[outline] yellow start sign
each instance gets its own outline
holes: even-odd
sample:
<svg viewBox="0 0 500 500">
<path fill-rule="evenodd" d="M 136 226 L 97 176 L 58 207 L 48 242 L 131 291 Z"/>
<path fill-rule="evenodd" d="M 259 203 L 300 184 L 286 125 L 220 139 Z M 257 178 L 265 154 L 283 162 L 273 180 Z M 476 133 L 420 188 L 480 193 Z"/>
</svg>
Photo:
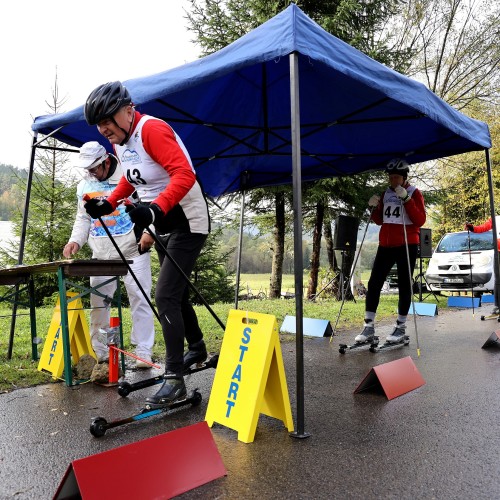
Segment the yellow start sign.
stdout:
<svg viewBox="0 0 500 500">
<path fill-rule="evenodd" d="M 239 440 L 248 443 L 253 441 L 260 413 L 282 420 L 290 433 L 294 430 L 290 404 L 277 326 L 276 318 L 270 315 L 237 310 L 230 310 L 205 419 L 210 427 L 216 422 L 237 431 Z"/>
<path fill-rule="evenodd" d="M 38 366 L 38 371 L 45 371 L 51 373 L 54 378 L 60 378 L 64 369 L 64 355 L 63 338 L 61 322 L 60 300 L 58 298 L 53 314 Z M 71 357 L 76 364 L 83 354 L 88 354 L 95 358 L 95 354 L 91 344 L 89 330 L 85 315 L 83 311 L 83 306 L 79 298 L 70 302 L 71 306 L 68 310 L 68 326 Z M 67 292 L 68 298 L 78 295 L 73 292 Z"/>
</svg>

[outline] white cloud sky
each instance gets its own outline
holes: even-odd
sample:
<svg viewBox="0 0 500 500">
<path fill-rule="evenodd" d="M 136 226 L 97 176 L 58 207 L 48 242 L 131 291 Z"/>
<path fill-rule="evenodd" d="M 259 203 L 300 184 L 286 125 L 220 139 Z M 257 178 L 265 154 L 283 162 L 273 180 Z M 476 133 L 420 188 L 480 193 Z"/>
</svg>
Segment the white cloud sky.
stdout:
<svg viewBox="0 0 500 500">
<path fill-rule="evenodd" d="M 59 98 L 67 98 L 62 111 L 68 111 L 84 103 L 87 96 L 99 84 L 115 80 L 123 80 L 157 73 L 197 59 L 200 49 L 192 43 L 193 33 L 188 31 L 185 11 L 190 5 L 187 0 L 146 0 L 138 1 L 122 0 L 115 2 L 103 0 L 47 0 L 43 2 L 32 0 L 0 1 L 0 18 L 2 22 L 0 33 L 0 93 L 2 97 L 2 118 L 0 122 L 0 163 L 12 165 L 19 168 L 28 168 L 32 138 L 31 125 L 35 117 L 51 113 L 46 102 L 51 102 L 56 72 L 58 77 Z"/>
</svg>

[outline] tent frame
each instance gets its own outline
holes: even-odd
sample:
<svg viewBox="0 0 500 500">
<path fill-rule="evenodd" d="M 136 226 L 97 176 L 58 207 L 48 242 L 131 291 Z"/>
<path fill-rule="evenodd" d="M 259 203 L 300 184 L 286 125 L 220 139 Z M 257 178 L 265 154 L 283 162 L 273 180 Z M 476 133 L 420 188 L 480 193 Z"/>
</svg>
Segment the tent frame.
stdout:
<svg viewBox="0 0 500 500">
<path fill-rule="evenodd" d="M 185 131 L 187 148 L 208 195 L 213 196 L 239 191 L 246 193 L 250 188 L 293 183 L 297 387 L 297 437 L 306 437 L 304 422 L 303 305 L 302 221 L 302 181 L 380 170 L 391 157 L 400 156 L 416 163 L 466 152 L 486 150 L 488 173 L 492 176 L 488 153 L 492 141 L 486 124 L 466 117 L 437 97 L 423 85 L 393 71 L 326 32 L 303 13 L 294 3 L 278 15 L 218 52 L 183 66 L 154 75 L 124 82 L 143 112 L 179 126 L 178 133 Z M 76 148 L 89 140 L 107 141 L 85 123 L 82 106 L 67 113 L 35 118 L 32 131 L 56 136 L 58 140 Z M 245 96 L 247 105 L 245 119 L 238 121 L 233 106 L 241 105 Z M 304 115 L 299 110 L 299 82 L 305 88 L 309 82 L 309 92 L 303 91 Z M 498 308 L 500 285 L 496 268 L 495 302 Z M 494 208 L 492 183 L 490 178 L 490 208 L 494 222 Z M 290 104 L 291 117 L 280 113 Z M 29 195 L 27 191 L 25 217 L 28 212 Z M 495 265 L 498 269 L 498 252 L 495 252 Z M 218 113 L 227 108 L 232 114 Z M 33 148 L 42 147 L 35 140 Z M 57 134 L 65 126 L 65 132 Z"/>
</svg>

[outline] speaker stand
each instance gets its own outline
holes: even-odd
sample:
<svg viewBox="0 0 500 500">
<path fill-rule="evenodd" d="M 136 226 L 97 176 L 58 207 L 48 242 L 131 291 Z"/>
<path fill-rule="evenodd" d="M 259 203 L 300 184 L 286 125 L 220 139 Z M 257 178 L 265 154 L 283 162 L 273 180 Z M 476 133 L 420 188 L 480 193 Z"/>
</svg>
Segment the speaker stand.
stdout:
<svg viewBox="0 0 500 500">
<path fill-rule="evenodd" d="M 342 302 L 344 302 L 346 293 L 347 286 L 349 286 L 349 282 L 351 277 L 352 272 L 348 276 L 348 281 L 346 284 L 345 276 L 343 272 L 344 267 L 345 255 L 346 251 L 345 250 L 341 250 L 341 261 L 339 282 L 341 289 L 341 298 Z M 356 300 L 354 296 L 354 293 L 352 293 L 352 297 L 355 304 Z"/>
<path fill-rule="evenodd" d="M 426 279 L 422 269 L 422 262 L 423 258 L 419 256 L 419 273 L 415 279 L 414 278 L 414 283 L 417 283 L 419 280 L 419 293 L 418 291 L 419 298 L 419 302 L 422 302 L 432 294 L 439 304 L 439 300 L 437 296 L 434 291 L 430 289 L 429 284 Z M 425 282 L 427 290 L 431 291 L 425 296 L 427 297 L 423 298 L 422 299 L 422 294 L 423 282 Z"/>
<path fill-rule="evenodd" d="M 345 298 L 345 293 L 346 285 L 343 270 L 345 254 L 345 250 L 341 250 L 341 256 L 340 271 L 339 273 L 335 273 L 332 279 L 318 292 L 314 296 L 309 299 L 311 301 L 315 301 L 317 297 L 333 283 L 333 281 L 339 277 L 339 283 L 341 294 L 341 300 L 343 301 Z M 354 290 L 352 294 L 354 303 L 356 303 L 356 300 L 354 296 Z"/>
</svg>

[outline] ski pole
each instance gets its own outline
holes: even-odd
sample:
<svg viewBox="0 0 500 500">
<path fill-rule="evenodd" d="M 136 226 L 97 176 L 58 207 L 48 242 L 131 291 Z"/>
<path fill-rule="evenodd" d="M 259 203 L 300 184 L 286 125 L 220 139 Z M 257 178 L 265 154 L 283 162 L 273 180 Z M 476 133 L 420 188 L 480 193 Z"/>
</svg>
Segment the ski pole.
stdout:
<svg viewBox="0 0 500 500">
<path fill-rule="evenodd" d="M 154 306 L 139 281 L 132 269 L 127 260 L 121 251 L 106 225 L 100 216 L 96 219 L 98 219 L 118 254 L 126 266 L 131 275 L 147 302 L 153 312 L 158 320 L 160 322 L 160 317 Z M 83 198 L 84 202 L 90 200 L 90 197 L 86 194 Z"/>
<path fill-rule="evenodd" d="M 181 276 L 183 277 L 187 284 L 191 289 L 199 298 L 216 321 L 221 327 L 225 331 L 226 327 L 210 306 L 201 293 L 192 283 L 189 278 L 182 269 L 172 256 L 170 255 L 165 246 L 159 239 L 156 235 L 155 232 L 150 229 L 150 227 L 145 227 L 146 231 L 148 232 L 155 242 L 159 248 L 161 248 L 165 255 L 174 266 Z M 123 200 L 126 206 L 127 213 L 128 212 L 137 205 L 128 200 Z"/>
<path fill-rule="evenodd" d="M 374 211 L 375 207 L 371 207 L 369 215 L 366 223 L 365 228 L 360 246 L 356 256 L 347 282 L 350 283 L 352 276 L 354 273 L 362 248 L 366 235 L 373 211 Z M 333 331 L 332 335 L 330 338 L 330 344 L 332 341 L 333 337 L 336 332 L 336 330 L 340 317 L 345 301 L 345 295 L 343 292 L 343 297 L 342 301 Z M 344 285 L 342 282 L 342 288 Z"/>
<path fill-rule="evenodd" d="M 474 309 L 474 287 L 473 283 L 472 266 L 471 256 L 470 235 L 470 231 L 471 230 L 467 229 L 468 233 L 468 250 L 469 254 L 470 274 L 471 285 L 472 301 L 472 310 L 473 318 L 475 314 Z"/>
<path fill-rule="evenodd" d="M 408 268 L 408 272 L 410 288 L 411 298 L 411 304 L 413 311 L 413 315 L 415 332 L 417 347 L 417 356 L 420 357 L 420 352 L 417 323 L 415 307 L 413 297 L 413 281 L 410 260 L 409 252 L 407 235 L 405 219 L 405 213 L 403 201 L 401 199 L 401 209 L 403 225 L 405 244 L 407 260 Z"/>
<path fill-rule="evenodd" d="M 165 246 L 148 226 L 146 229 L 151 236 L 154 240 L 156 244 L 160 247 L 170 261 L 185 280 L 188 285 L 191 289 L 198 297 L 202 302 L 213 317 L 225 332 L 226 328 L 224 324 L 210 306 L 201 293 L 190 280 L 179 265 L 175 260 L 168 252 Z"/>
</svg>

